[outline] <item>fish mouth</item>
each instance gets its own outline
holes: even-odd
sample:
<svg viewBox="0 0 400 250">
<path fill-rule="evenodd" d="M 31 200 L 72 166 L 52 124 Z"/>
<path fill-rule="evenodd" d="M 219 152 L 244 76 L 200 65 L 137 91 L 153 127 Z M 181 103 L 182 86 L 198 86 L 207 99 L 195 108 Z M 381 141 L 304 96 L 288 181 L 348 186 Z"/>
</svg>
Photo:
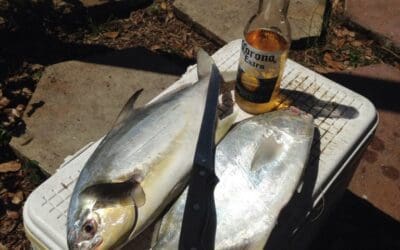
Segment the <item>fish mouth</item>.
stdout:
<svg viewBox="0 0 400 250">
<path fill-rule="evenodd" d="M 102 249 L 101 246 L 103 242 L 102 238 L 99 234 L 95 234 L 92 238 L 88 239 L 82 239 L 79 235 L 79 229 L 77 228 L 73 228 L 68 234 L 68 238 L 67 242 L 69 250 L 98 250 Z"/>
<path fill-rule="evenodd" d="M 103 241 L 102 240 L 99 236 L 95 238 L 97 239 L 87 240 L 89 241 L 84 241 L 77 243 L 72 243 L 72 247 L 69 246 L 69 249 L 72 250 L 101 250 Z"/>
<path fill-rule="evenodd" d="M 99 250 L 103 248 L 101 246 L 103 242 L 103 239 L 102 241 L 101 236 L 96 243 L 95 242 L 95 246 L 94 244 L 91 249 L 95 250 Z"/>
</svg>

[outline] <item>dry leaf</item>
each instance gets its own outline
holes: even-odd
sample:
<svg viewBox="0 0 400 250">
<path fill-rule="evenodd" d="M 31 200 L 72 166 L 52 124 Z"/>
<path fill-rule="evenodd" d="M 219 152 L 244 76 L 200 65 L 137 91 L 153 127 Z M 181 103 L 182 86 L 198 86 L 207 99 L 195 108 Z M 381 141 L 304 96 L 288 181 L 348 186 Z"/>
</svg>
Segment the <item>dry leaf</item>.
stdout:
<svg viewBox="0 0 400 250">
<path fill-rule="evenodd" d="M 9 80 L 6 80 L 10 83 L 17 83 L 23 81 L 28 81 L 30 79 L 30 75 L 27 73 L 23 73 L 21 74 L 15 75 L 7 79 Z"/>
<path fill-rule="evenodd" d="M 167 5 L 166 2 L 162 2 L 160 5 L 160 6 L 162 10 L 166 10 L 167 9 Z"/>
<path fill-rule="evenodd" d="M 8 98 L 4 97 L 0 97 L 0 108 L 3 108 L 7 106 L 10 102 L 10 100 Z"/>
<path fill-rule="evenodd" d="M 346 36 L 346 39 L 347 43 L 352 44 L 350 43 L 356 39 L 354 37 Z"/>
<path fill-rule="evenodd" d="M 22 90 L 22 94 L 27 97 L 33 96 L 32 95 L 32 91 L 28 88 L 24 87 Z"/>
<path fill-rule="evenodd" d="M 161 46 L 159 45 L 154 45 L 150 47 L 150 50 L 155 51 L 161 48 Z"/>
<path fill-rule="evenodd" d="M 334 72 L 334 70 L 330 68 L 319 66 L 321 65 L 317 65 L 313 67 L 313 70 L 319 73 L 324 74 L 332 72 Z"/>
<path fill-rule="evenodd" d="M 355 32 L 351 31 L 350 32 L 347 28 L 343 27 L 335 27 L 334 29 L 333 27 L 333 32 L 337 35 L 335 36 L 342 37 L 348 36 L 351 37 L 355 37 Z"/>
<path fill-rule="evenodd" d="M 18 104 L 16 108 L 16 112 L 17 110 L 21 115 L 22 113 L 25 109 L 25 105 L 21 104 Z"/>
<path fill-rule="evenodd" d="M 351 45 L 357 47 L 359 47 L 363 45 L 363 42 L 362 42 L 358 40 L 355 40 L 351 42 Z"/>
<path fill-rule="evenodd" d="M 2 244 L 0 242 L 0 250 L 8 250 L 8 248 Z"/>
<path fill-rule="evenodd" d="M 40 64 L 34 64 L 30 65 L 30 70 L 33 72 L 40 71 L 38 70 L 43 70 L 44 68 L 44 66 Z"/>
<path fill-rule="evenodd" d="M 342 38 L 338 39 L 339 38 L 334 38 L 331 43 L 337 47 L 340 48 L 345 44 L 346 40 Z"/>
<path fill-rule="evenodd" d="M 124 24 L 122 26 L 124 30 L 127 30 L 131 28 L 132 26 L 132 24 L 128 23 Z"/>
<path fill-rule="evenodd" d="M 15 220 L 20 218 L 20 214 L 16 211 L 8 210 L 6 212 L 8 218 Z"/>
<path fill-rule="evenodd" d="M 167 15 L 169 19 L 171 19 L 175 16 L 174 15 L 173 11 L 168 11 L 168 14 Z"/>
<path fill-rule="evenodd" d="M 21 191 L 19 191 L 13 195 L 11 202 L 12 203 L 15 205 L 18 205 L 23 201 L 24 197 L 23 192 Z"/>
<path fill-rule="evenodd" d="M 367 46 L 371 46 L 374 42 L 373 40 L 369 40 L 365 42 L 366 47 Z"/>
<path fill-rule="evenodd" d="M 345 45 L 346 40 L 344 39 L 339 39 L 338 42 L 337 46 L 340 48 L 343 47 L 344 43 Z"/>
<path fill-rule="evenodd" d="M 15 161 L 12 161 L 8 162 L 0 164 L 0 173 L 15 172 L 21 169 L 21 163 Z"/>
<path fill-rule="evenodd" d="M 0 225 L 0 234 L 6 235 L 7 234 L 13 231 L 16 227 L 18 223 L 17 222 L 17 221 L 10 219 L 6 219 L 5 221 L 4 219 Z"/>
<path fill-rule="evenodd" d="M 337 37 L 344 37 L 345 35 L 340 27 L 335 27 L 334 26 L 333 31 Z"/>
<path fill-rule="evenodd" d="M 119 35 L 119 32 L 114 31 L 112 32 L 106 32 L 102 34 L 104 37 L 112 39 L 116 39 Z"/>
<path fill-rule="evenodd" d="M 193 58 L 194 56 L 194 49 L 192 48 L 190 49 L 185 49 L 184 51 L 184 55 L 189 58 Z"/>
<path fill-rule="evenodd" d="M 351 31 L 348 31 L 347 35 L 353 38 L 355 37 L 355 32 Z"/>
<path fill-rule="evenodd" d="M 370 48 L 366 48 L 365 52 L 364 52 L 366 56 L 371 57 L 372 57 L 373 53 L 372 49 Z"/>
<path fill-rule="evenodd" d="M 9 119 L 12 120 L 10 119 L 15 119 L 16 117 L 19 118 L 21 117 L 21 113 L 15 108 L 7 108 L 9 109 L 4 109 L 4 113 L 6 113 L 7 114 Z"/>
<path fill-rule="evenodd" d="M 344 69 L 345 68 L 344 65 L 340 62 L 334 61 L 331 54 L 332 53 L 326 52 L 324 55 L 323 59 L 327 66 L 335 70 L 339 71 Z"/>
</svg>

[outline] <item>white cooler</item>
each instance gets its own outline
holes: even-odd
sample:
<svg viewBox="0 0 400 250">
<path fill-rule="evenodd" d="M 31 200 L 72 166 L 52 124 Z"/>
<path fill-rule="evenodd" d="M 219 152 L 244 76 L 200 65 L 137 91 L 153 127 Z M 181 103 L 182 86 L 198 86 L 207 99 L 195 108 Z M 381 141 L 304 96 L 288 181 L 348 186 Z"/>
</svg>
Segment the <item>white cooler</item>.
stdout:
<svg viewBox="0 0 400 250">
<path fill-rule="evenodd" d="M 316 133 L 308 165 L 303 176 L 303 183 L 285 208 L 281 211 L 277 223 L 267 243 L 266 249 L 305 249 L 317 231 L 325 216 L 342 195 L 350 180 L 354 170 L 355 162 L 375 131 L 378 121 L 376 109 L 370 101 L 356 93 L 288 59 L 282 83 L 282 90 L 294 103 L 299 108 L 313 115 L 316 128 Z M 66 234 L 66 216 L 71 193 L 80 171 L 89 157 L 98 145 L 99 141 L 91 143 L 72 156 L 67 157 L 57 172 L 31 193 L 26 202 L 24 208 L 23 216 L 26 233 L 34 249 L 67 249 Z M 212 56 L 221 72 L 237 71 L 241 40 L 235 40 L 222 48 Z M 165 91 L 161 95 L 180 86 L 197 80 L 196 66 L 191 66 L 181 78 Z M 239 113 L 237 121 L 250 116 L 235 107 Z"/>
</svg>

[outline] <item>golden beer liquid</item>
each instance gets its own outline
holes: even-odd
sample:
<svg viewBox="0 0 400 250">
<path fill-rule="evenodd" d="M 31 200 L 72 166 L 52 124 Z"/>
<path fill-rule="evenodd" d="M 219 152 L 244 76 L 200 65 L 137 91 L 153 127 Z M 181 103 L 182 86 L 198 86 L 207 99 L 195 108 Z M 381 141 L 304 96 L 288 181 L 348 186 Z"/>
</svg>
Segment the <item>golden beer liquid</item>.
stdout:
<svg viewBox="0 0 400 250">
<path fill-rule="evenodd" d="M 274 110 L 279 105 L 280 101 L 279 95 L 280 85 L 285 64 L 288 54 L 289 48 L 289 44 L 285 38 L 278 33 L 274 31 L 266 29 L 257 29 L 246 34 L 245 39 L 249 45 L 261 51 L 273 53 L 280 53 L 278 70 L 270 69 L 266 69 L 261 73 L 261 77 L 253 75 L 249 72 L 244 72 L 238 76 L 237 82 L 239 80 L 243 87 L 250 91 L 254 91 L 259 88 L 263 80 L 266 80 L 274 83 L 272 94 L 270 100 L 264 103 L 256 103 L 243 97 L 235 90 L 235 99 L 240 108 L 246 112 L 253 114 L 258 114 L 268 112 Z"/>
</svg>

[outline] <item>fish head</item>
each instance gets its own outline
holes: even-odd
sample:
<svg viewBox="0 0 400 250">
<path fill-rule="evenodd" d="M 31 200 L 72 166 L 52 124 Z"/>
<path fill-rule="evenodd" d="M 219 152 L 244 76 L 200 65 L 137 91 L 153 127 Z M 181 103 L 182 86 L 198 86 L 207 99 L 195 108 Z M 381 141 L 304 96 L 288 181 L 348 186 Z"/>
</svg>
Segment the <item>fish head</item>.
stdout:
<svg viewBox="0 0 400 250">
<path fill-rule="evenodd" d="M 96 212 L 88 211 L 90 210 L 85 210 L 85 213 L 80 216 L 80 219 L 75 222 L 73 228 L 68 228 L 68 245 L 69 249 L 96 249 L 101 245 L 103 241 L 101 236 L 99 233 L 99 226 L 101 226 L 101 222 L 99 216 Z"/>
<path fill-rule="evenodd" d="M 68 230 L 68 245 L 69 249 L 80 250 L 85 250 L 94 249 L 98 250 L 105 249 L 114 249 L 119 247 L 128 241 L 131 234 L 135 226 L 137 218 L 137 208 L 134 201 L 129 193 L 125 191 L 123 185 L 97 185 L 86 190 L 80 195 L 78 205 L 74 212 L 69 217 Z"/>
</svg>

